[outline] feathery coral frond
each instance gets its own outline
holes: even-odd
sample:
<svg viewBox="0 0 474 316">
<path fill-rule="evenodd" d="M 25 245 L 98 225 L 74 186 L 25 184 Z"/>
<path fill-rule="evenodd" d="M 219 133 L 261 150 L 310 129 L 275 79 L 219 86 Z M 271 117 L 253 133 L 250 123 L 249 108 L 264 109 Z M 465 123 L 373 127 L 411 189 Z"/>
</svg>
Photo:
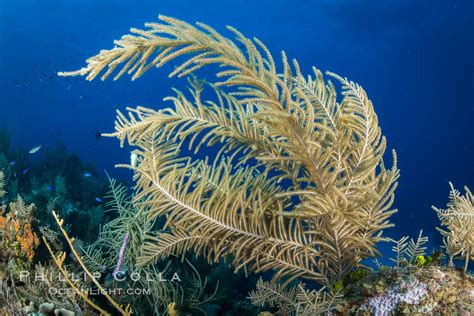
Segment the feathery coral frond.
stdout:
<svg viewBox="0 0 474 316">
<path fill-rule="evenodd" d="M 461 195 L 459 191 L 455 189 L 452 183 L 449 184 L 451 188 L 449 202 L 445 210 L 432 207 L 436 212 L 441 223 L 446 229 L 438 228 L 438 229 L 444 237 L 444 245 L 450 257 L 450 263 L 452 266 L 454 257 L 459 255 L 465 258 L 464 270 L 467 271 L 467 268 L 469 260 L 474 260 L 474 197 L 468 187 L 465 187 L 465 195 Z"/>
<path fill-rule="evenodd" d="M 412 262 L 414 261 L 417 256 L 420 256 L 425 255 L 426 247 L 424 246 L 428 241 L 428 237 L 421 236 L 423 231 L 421 229 L 419 235 L 416 241 L 412 239 L 411 239 L 406 248 L 405 252 L 407 257 L 407 261 L 411 263 Z"/>
<path fill-rule="evenodd" d="M 278 308 L 279 312 L 290 315 L 325 315 L 329 312 L 334 309 L 340 297 L 337 293 L 327 293 L 325 288 L 318 290 L 306 290 L 302 284 L 289 288 L 286 288 L 276 283 L 263 281 L 261 278 L 257 281 L 256 290 L 249 293 L 249 297 L 253 304 L 257 306 L 265 306 Z"/>
<path fill-rule="evenodd" d="M 279 284 L 272 282 L 265 282 L 261 278 L 257 281 L 256 290 L 249 293 L 249 297 L 252 303 L 257 306 L 262 306 L 277 307 L 281 312 L 288 313 L 295 311 L 298 307 L 298 302 L 297 304 L 296 297 L 297 287 L 292 287 L 288 289 L 283 288 Z"/>
<path fill-rule="evenodd" d="M 308 316 L 313 315 L 326 315 L 336 308 L 336 304 L 340 301 L 341 296 L 338 292 L 332 293 L 327 293 L 324 288 L 317 290 L 308 290 L 304 288 L 301 284 L 298 284 L 299 290 L 297 293 L 296 299 L 299 303 L 296 311 L 296 315 Z"/>
<path fill-rule="evenodd" d="M 392 249 L 396 256 L 395 258 L 390 258 L 390 260 L 396 263 L 397 270 L 400 270 L 402 265 L 405 264 L 408 266 L 413 263 L 416 257 L 425 255 L 426 247 L 424 246 L 428 241 L 428 237 L 422 236 L 423 232 L 421 229 L 416 240 L 412 238 L 410 239 L 406 236 L 401 238 L 398 240 L 389 239 L 394 245 Z"/>
<path fill-rule="evenodd" d="M 127 166 L 135 171 L 137 193 L 135 199 L 144 205 L 149 220 L 166 217 L 164 231 L 147 235 L 140 263 L 145 264 L 172 254 L 182 256 L 189 250 L 204 256 L 211 262 L 229 259 L 237 270 L 260 272 L 272 269 L 276 271 L 275 278 L 287 277 L 286 285 L 295 278 L 302 277 L 328 285 L 341 279 L 365 257 L 376 255 L 375 243 L 385 240 L 381 235 L 382 230 L 390 227 L 389 218 L 395 211 L 390 209 L 399 174 L 395 152 L 393 156 L 393 167 L 387 170 L 382 159 L 386 146 L 373 106 L 366 93 L 359 85 L 332 73 L 327 73 L 342 85 L 342 100 L 338 103 L 337 88 L 314 67 L 312 76 L 304 76 L 296 60 L 290 62 L 282 52 L 282 69 L 279 73 L 270 51 L 257 39 L 249 39 L 233 28 L 228 28 L 235 36 L 235 40 L 228 39 L 210 27 L 201 23 L 194 26 L 174 18 L 160 16 L 158 23 L 147 23 L 145 30 L 131 29 L 132 35 L 123 36 L 112 50 L 105 50 L 88 59 L 86 68 L 60 75 L 82 75 L 91 81 L 102 73 L 102 80 L 115 73 L 115 80 L 126 73 L 136 79 L 152 68 L 185 58 L 169 76 L 186 76 L 207 65 L 218 65 L 217 82 L 209 83 L 193 78 L 189 80 L 189 95 L 175 89 L 175 96 L 166 98 L 174 104 L 172 108 L 157 110 L 140 107 L 127 109 L 128 113 L 118 112 L 114 133 L 108 134 L 137 148 L 133 152 L 139 156 L 137 166 Z M 213 157 L 203 159 L 185 158 L 181 150 L 186 145 L 198 155 L 206 148 L 216 149 Z M 203 93 L 205 86 L 213 90 L 213 96 Z"/>
</svg>

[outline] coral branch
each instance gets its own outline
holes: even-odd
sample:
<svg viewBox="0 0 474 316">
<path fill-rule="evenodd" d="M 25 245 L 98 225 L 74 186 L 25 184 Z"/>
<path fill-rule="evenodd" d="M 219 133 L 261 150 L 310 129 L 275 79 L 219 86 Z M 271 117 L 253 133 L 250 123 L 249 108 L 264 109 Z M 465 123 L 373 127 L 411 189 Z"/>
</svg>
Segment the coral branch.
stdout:
<svg viewBox="0 0 474 316">
<path fill-rule="evenodd" d="M 115 308 L 119 313 L 125 316 L 130 316 L 132 313 L 130 305 L 124 308 L 111 297 L 85 265 L 81 257 L 77 252 L 73 244 L 75 238 L 70 238 L 68 234 L 65 230 L 63 226 L 63 220 L 59 218 L 55 211 L 52 211 L 54 217 L 59 226 L 61 231 L 67 242 L 74 256 L 82 268 L 83 270 L 92 281 L 96 285 L 100 291 L 106 298 Z M 63 265 L 65 257 L 65 253 L 55 257 L 49 244 L 47 244 L 49 250 L 58 268 L 62 269 L 63 275 Z M 77 290 L 76 286 L 75 288 L 76 292 Z M 86 300 L 89 302 L 91 300 Z M 97 307 L 93 307 L 97 309 Z"/>
<path fill-rule="evenodd" d="M 77 286 L 77 282 L 73 282 L 69 277 L 68 271 L 64 268 L 64 261 L 66 256 L 65 252 L 62 252 L 57 255 L 55 255 L 50 245 L 43 235 L 43 240 L 53 260 L 68 284 L 76 293 L 84 299 L 88 304 L 102 315 L 112 315 L 97 305 L 91 300 L 89 298 L 86 292 L 81 289 L 81 288 Z"/>
<path fill-rule="evenodd" d="M 119 258 L 115 269 L 113 273 L 114 278 L 115 276 L 115 275 L 121 271 L 121 266 L 123 262 L 124 258 L 124 254 L 130 237 L 129 233 L 127 233 L 124 238 L 122 245 L 119 252 Z"/>
</svg>

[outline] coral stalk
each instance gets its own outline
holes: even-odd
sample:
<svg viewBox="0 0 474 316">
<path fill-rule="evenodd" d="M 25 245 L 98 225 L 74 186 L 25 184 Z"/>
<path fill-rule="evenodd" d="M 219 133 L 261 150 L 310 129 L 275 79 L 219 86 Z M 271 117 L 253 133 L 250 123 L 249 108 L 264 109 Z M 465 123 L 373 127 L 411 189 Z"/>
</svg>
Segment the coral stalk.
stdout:
<svg viewBox="0 0 474 316">
<path fill-rule="evenodd" d="M 92 281 L 98 288 L 103 295 L 120 314 L 126 316 L 130 316 L 132 313 L 130 305 L 128 305 L 125 309 L 111 297 L 85 265 L 82 259 L 76 250 L 73 244 L 74 238 L 70 237 L 63 227 L 63 220 L 59 218 L 55 211 L 52 211 L 54 217 L 59 226 L 61 231 L 67 242 L 74 256 L 84 271 Z M 57 259 L 54 255 L 51 248 L 48 244 L 45 239 L 44 240 L 47 245 L 48 249 L 52 255 L 55 262 L 57 266 L 61 269 L 64 261 L 65 255 L 64 253 L 58 257 L 62 260 L 55 260 Z M 77 291 L 78 291 L 77 287 L 72 287 Z M 87 301 L 90 303 L 90 300 Z M 106 313 L 104 314 L 111 315 Z M 65 269 L 63 273 L 64 275 Z"/>
<path fill-rule="evenodd" d="M 129 233 L 126 233 L 121 247 L 119 253 L 119 258 L 115 269 L 113 273 L 114 278 L 118 272 L 119 273 L 121 270 L 121 266 L 123 262 L 124 258 L 124 254 L 130 237 Z"/>
<path fill-rule="evenodd" d="M 77 282 L 73 282 L 69 277 L 67 272 L 63 265 L 66 255 L 63 251 L 57 255 L 54 254 L 54 252 L 44 236 L 43 235 L 43 240 L 55 263 L 58 268 L 68 284 L 81 298 L 102 315 L 112 315 L 97 305 L 92 301 L 89 298 L 85 291 L 84 291 L 77 286 Z"/>
</svg>

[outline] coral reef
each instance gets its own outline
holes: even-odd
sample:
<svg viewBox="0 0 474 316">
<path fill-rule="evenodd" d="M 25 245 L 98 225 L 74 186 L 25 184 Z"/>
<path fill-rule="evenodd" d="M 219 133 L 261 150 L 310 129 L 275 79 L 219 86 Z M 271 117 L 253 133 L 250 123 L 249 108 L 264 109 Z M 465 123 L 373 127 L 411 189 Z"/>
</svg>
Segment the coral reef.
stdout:
<svg viewBox="0 0 474 316">
<path fill-rule="evenodd" d="M 10 134 L 0 129 L 0 141 L 2 145 L 0 155 L 0 166 L 3 170 L 0 174 L 0 281 L 1 285 L 0 306 L 0 314 L 13 315 L 22 315 L 40 313 L 47 315 L 55 312 L 59 315 L 91 314 L 88 304 L 76 294 L 71 294 L 65 285 L 65 292 L 51 292 L 51 289 L 61 288 L 65 283 L 59 271 L 51 262 L 51 257 L 47 255 L 45 244 L 41 242 L 40 236 L 48 240 L 55 252 L 63 249 L 63 245 L 59 239 L 58 230 L 52 226 L 54 220 L 49 213 L 48 207 L 57 206 L 64 211 L 68 205 L 72 205 L 72 212 L 63 212 L 72 223 L 76 212 L 84 214 L 83 219 L 87 221 L 95 221 L 94 226 L 98 228 L 102 219 L 94 215 L 94 211 L 102 214 L 102 209 L 96 210 L 97 204 L 91 196 L 102 196 L 100 180 L 92 174 L 84 179 L 85 167 L 93 173 L 93 165 L 82 165 L 76 155 L 69 154 L 59 142 L 52 148 L 43 148 L 41 156 L 35 163 L 30 161 L 28 152 L 22 149 L 14 150 L 10 141 Z M 98 232 L 81 228 L 81 234 L 84 238 L 96 236 Z M 69 268 L 73 273 L 77 272 L 74 261 Z M 75 230 L 74 225 L 67 228 Z"/>
<path fill-rule="evenodd" d="M 18 271 L 31 265 L 36 249 L 39 245 L 39 241 L 38 237 L 31 227 L 34 221 L 34 211 L 35 207 L 33 204 L 27 206 L 22 198 L 18 195 L 17 201 L 10 203 L 8 208 L 2 207 L 0 211 L 0 262 L 7 262 L 10 268 L 14 266 L 16 271 Z M 3 173 L 0 173 L 0 179 L 3 178 Z M 3 195 L 4 192 L 2 187 Z"/>
<path fill-rule="evenodd" d="M 418 238 L 409 240 L 406 236 L 397 241 L 393 240 L 395 256 L 392 260 L 395 266 L 386 266 L 378 265 L 378 269 L 374 271 L 367 270 L 363 273 L 357 273 L 358 277 L 349 277 L 342 286 L 343 297 L 336 308 L 337 312 L 343 315 L 351 313 L 383 315 L 414 314 L 418 313 L 427 314 L 435 313 L 468 315 L 474 312 L 474 276 L 447 266 L 443 262 L 441 253 L 436 252 L 427 257 L 423 244 L 427 242 L 427 238 L 422 236 L 421 231 Z M 418 254 L 415 258 L 412 254 Z"/>
<path fill-rule="evenodd" d="M 62 315 L 70 315 L 71 313 L 84 314 L 92 312 L 85 301 L 73 291 L 51 291 L 61 285 L 66 283 L 59 270 L 54 264 L 44 265 L 38 262 L 28 275 L 21 278 L 22 285 L 15 288 L 23 299 L 21 300 L 28 304 L 21 309 L 28 314 L 42 312 L 45 314 L 59 313 L 61 311 Z M 48 309 L 49 313 L 44 310 Z M 65 313 L 69 310 L 69 314 Z M 80 282 L 78 279 L 76 282 Z"/>
<path fill-rule="evenodd" d="M 344 300 L 336 308 L 340 314 L 355 313 L 366 313 L 378 315 L 403 314 L 414 314 L 418 313 L 427 314 L 437 313 L 446 314 L 463 314 L 474 313 L 474 276 L 466 274 L 449 267 L 437 265 L 432 265 L 425 267 L 414 267 L 400 272 L 393 268 L 385 268 L 347 286 L 344 290 Z"/>
<path fill-rule="evenodd" d="M 400 284 L 396 284 L 387 289 L 379 296 L 369 298 L 367 303 L 363 304 L 361 308 L 366 309 L 378 315 L 387 315 L 395 310 L 399 305 L 404 304 L 412 305 L 419 304 L 422 299 L 427 295 L 427 285 L 415 278 L 409 281 L 403 280 Z"/>
<path fill-rule="evenodd" d="M 99 227 L 106 219 L 103 212 L 103 204 L 97 201 L 95 197 L 103 197 L 107 190 L 107 183 L 99 178 L 92 163 L 83 163 L 76 154 L 70 153 L 61 141 L 42 147 L 40 155 L 33 162 L 28 151 L 22 148 L 15 149 L 14 144 L 10 144 L 10 134 L 6 131 L 0 129 L 0 139 L 5 139 L 5 151 L 0 152 L 0 169 L 4 174 L 4 181 L 7 188 L 3 200 L 11 202 L 16 200 L 19 194 L 27 205 L 34 204 L 37 210 L 34 215 L 36 223 L 43 227 L 56 225 L 50 215 L 50 210 L 55 209 L 69 224 L 78 238 L 90 242 L 96 238 Z M 83 229 L 85 223 L 91 229 Z"/>
<path fill-rule="evenodd" d="M 19 312 L 22 308 L 22 304 L 16 289 L 12 284 L 14 284 L 14 280 L 11 278 L 5 278 L 4 276 L 0 276 L 0 315 L 14 315 Z"/>
</svg>

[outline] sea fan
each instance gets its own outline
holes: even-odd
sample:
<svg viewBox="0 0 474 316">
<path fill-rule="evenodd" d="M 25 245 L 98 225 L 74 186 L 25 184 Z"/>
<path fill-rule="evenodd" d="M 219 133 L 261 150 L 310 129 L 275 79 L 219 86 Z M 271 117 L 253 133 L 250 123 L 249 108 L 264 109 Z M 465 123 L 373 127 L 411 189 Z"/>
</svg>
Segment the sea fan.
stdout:
<svg viewBox="0 0 474 316">
<path fill-rule="evenodd" d="M 160 16 L 160 23 L 148 23 L 145 30 L 131 29 L 132 33 L 115 42 L 115 47 L 88 59 L 86 68 L 59 74 L 64 76 L 83 75 L 90 81 L 100 75 L 105 79 L 117 70 L 114 79 L 130 73 L 136 79 L 152 68 L 186 58 L 169 76 L 184 77 L 207 65 L 218 65 L 217 82 L 209 83 L 193 78 L 189 79 L 189 95 L 175 89 L 175 96 L 164 99 L 173 102 L 173 108 L 157 110 L 142 107 L 128 108 L 128 114 L 118 112 L 113 136 L 135 148 L 136 163 L 128 167 L 134 170 L 137 184 L 136 199 L 147 206 L 147 216 L 151 222 L 161 216 L 166 218 L 165 227 L 156 234 L 147 236 L 140 264 L 144 265 L 172 254 L 182 256 L 190 250 L 207 258 L 210 263 L 228 259 L 237 270 L 259 272 L 272 269 L 276 271 L 275 278 L 285 277 L 286 282 L 301 277 L 329 285 L 341 279 L 365 258 L 377 254 L 375 244 L 382 240 L 382 230 L 391 226 L 388 219 L 396 211 L 390 210 L 399 173 L 393 152 L 393 167 L 387 170 L 382 159 L 386 146 L 371 102 L 360 85 L 332 73 L 327 74 L 342 85 L 342 100 L 338 101 L 336 86 L 314 67 L 312 76 L 304 76 L 296 59 L 290 62 L 283 52 L 281 61 L 284 68 L 279 73 L 273 57 L 264 44 L 257 39 L 250 40 L 233 28 L 228 29 L 237 37 L 235 42 L 199 22 L 196 27 L 174 18 Z M 198 154 L 203 152 L 203 146 L 214 148 L 215 155 L 209 158 L 187 157 L 181 149 L 186 145 Z M 203 92 L 209 86 L 212 93 Z"/>
</svg>

